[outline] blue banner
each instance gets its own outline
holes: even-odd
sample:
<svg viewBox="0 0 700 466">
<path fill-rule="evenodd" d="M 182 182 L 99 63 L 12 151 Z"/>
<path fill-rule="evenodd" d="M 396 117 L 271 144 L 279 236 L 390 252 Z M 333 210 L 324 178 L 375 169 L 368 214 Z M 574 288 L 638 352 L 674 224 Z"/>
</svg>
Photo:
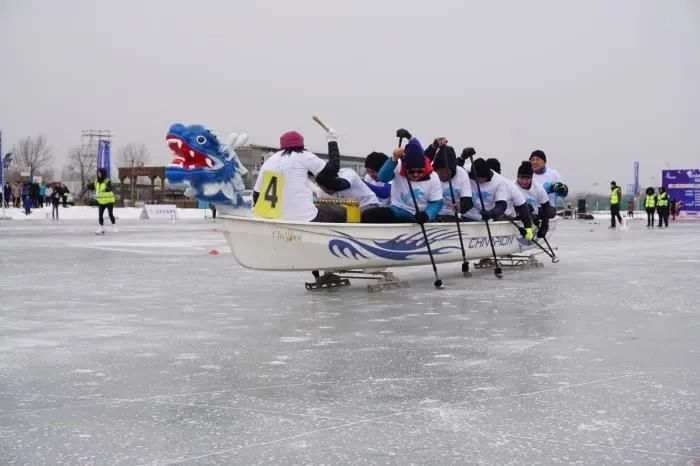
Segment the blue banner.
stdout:
<svg viewBox="0 0 700 466">
<path fill-rule="evenodd" d="M 639 162 L 635 160 L 634 165 L 634 191 L 633 191 L 635 196 L 639 196 L 640 195 L 639 184 Z"/>
<path fill-rule="evenodd" d="M 97 168 L 101 168 L 105 169 L 106 173 L 106 178 L 110 178 L 111 176 L 110 150 L 110 141 L 106 140 L 99 140 L 98 146 L 97 157 Z"/>
<path fill-rule="evenodd" d="M 688 217 L 697 217 L 700 221 L 700 169 L 686 169 L 682 170 L 662 170 L 662 185 L 667 191 L 670 199 L 681 202 L 680 212 L 686 213 Z"/>
</svg>

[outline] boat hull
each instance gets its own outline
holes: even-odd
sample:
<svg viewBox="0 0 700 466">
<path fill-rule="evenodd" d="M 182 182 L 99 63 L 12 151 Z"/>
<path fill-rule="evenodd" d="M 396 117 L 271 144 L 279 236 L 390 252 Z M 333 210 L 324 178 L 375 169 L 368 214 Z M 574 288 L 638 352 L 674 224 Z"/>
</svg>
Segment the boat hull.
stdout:
<svg viewBox="0 0 700 466">
<path fill-rule="evenodd" d="M 368 270 L 431 264 L 428 252 L 420 227 L 415 224 L 381 224 L 292 222 L 226 215 L 220 217 L 220 225 L 235 258 L 244 267 L 259 270 L 284 271 L 300 271 L 321 270 L 325 271 Z M 462 255 L 456 223 L 431 223 L 425 225 L 430 247 L 436 263 L 462 262 Z M 526 251 L 538 246 L 524 240 L 515 226 L 509 222 L 489 222 L 496 254 L 502 256 Z M 488 235 L 484 224 L 464 222 L 460 226 L 467 260 L 476 260 L 492 256 Z M 556 228 L 556 219 L 550 223 L 550 232 Z"/>
</svg>

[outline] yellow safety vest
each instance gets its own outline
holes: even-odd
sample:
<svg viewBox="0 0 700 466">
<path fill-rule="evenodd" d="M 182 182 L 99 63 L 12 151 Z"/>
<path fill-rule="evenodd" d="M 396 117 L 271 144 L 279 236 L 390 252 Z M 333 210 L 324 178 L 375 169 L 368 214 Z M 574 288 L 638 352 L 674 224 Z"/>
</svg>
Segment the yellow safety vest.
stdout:
<svg viewBox="0 0 700 466">
<path fill-rule="evenodd" d="M 654 208 L 656 205 L 656 196 L 652 194 L 653 195 L 646 195 L 645 200 L 645 208 Z"/>
<path fill-rule="evenodd" d="M 613 204 L 619 204 L 620 202 L 620 196 L 621 188 L 617 187 L 612 190 L 612 191 L 610 195 L 610 203 Z"/>
<path fill-rule="evenodd" d="M 668 194 L 666 193 L 661 193 L 658 195 L 657 202 L 657 207 L 667 207 L 668 205 Z"/>
<path fill-rule="evenodd" d="M 99 204 L 102 205 L 113 203 L 115 202 L 115 197 L 113 191 L 106 191 L 107 185 L 107 180 L 100 182 L 96 180 L 94 185 L 95 187 L 96 197 Z"/>
</svg>

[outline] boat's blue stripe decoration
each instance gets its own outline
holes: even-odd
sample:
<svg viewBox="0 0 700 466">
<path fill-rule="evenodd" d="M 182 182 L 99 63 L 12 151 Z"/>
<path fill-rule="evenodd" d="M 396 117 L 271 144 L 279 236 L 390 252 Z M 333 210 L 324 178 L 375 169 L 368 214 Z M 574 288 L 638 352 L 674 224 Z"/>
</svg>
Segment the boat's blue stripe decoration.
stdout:
<svg viewBox="0 0 700 466">
<path fill-rule="evenodd" d="M 333 239 L 328 243 L 329 250 L 334 256 L 358 259 L 362 258 L 369 259 L 366 255 L 361 252 L 358 246 L 362 248 L 365 252 L 384 259 L 401 261 L 408 260 L 415 256 L 421 256 L 428 255 L 425 239 L 422 232 L 398 235 L 391 240 L 364 242 L 340 231 L 332 231 L 346 239 Z M 453 246 L 433 247 L 436 242 L 458 238 L 458 233 L 453 229 L 432 229 L 426 232 L 433 255 L 440 255 L 448 253 L 454 250 L 459 250 L 459 246 Z"/>
</svg>

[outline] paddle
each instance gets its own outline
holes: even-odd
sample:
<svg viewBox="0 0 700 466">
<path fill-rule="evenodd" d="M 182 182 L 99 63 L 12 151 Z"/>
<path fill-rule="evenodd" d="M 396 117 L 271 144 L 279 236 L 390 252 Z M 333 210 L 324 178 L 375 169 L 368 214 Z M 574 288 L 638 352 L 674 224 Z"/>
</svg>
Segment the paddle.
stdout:
<svg viewBox="0 0 700 466">
<path fill-rule="evenodd" d="M 331 131 L 330 130 L 329 127 L 322 122 L 319 117 L 314 115 L 313 117 L 312 115 L 312 119 L 317 123 L 327 132 Z"/>
<path fill-rule="evenodd" d="M 498 264 L 497 258 L 488 220 L 484 220 L 487 229 L 487 233 L 489 238 L 489 242 L 491 246 L 493 257 L 494 262 L 495 266 L 494 273 L 497 278 L 502 279 L 503 274 L 501 268 Z M 480 186 L 475 173 L 474 179 L 477 189 L 481 205 L 482 211 L 486 208 L 483 200 L 483 196 L 481 191 Z M 467 153 L 473 168 L 474 163 L 473 156 L 476 153 L 473 148 L 466 148 L 465 150 Z"/>
<path fill-rule="evenodd" d="M 543 239 L 549 248 L 551 252 L 552 256 L 554 256 L 555 256 L 553 249 L 549 243 L 546 237 L 543 238 Z M 554 259 L 554 257 L 552 259 L 553 263 L 554 262 L 559 262 L 559 260 L 560 259 L 556 258 L 556 261 Z"/>
<path fill-rule="evenodd" d="M 457 205 L 451 180 L 451 175 L 448 179 L 448 183 L 450 191 L 455 220 L 459 237 L 460 246 L 463 259 L 462 268 L 462 272 L 464 276 L 471 276 L 471 273 L 469 271 L 469 264 L 466 258 L 466 254 L 463 241 L 460 224 L 460 221 L 457 209 Z M 446 153 L 443 157 L 445 162 L 445 165 L 449 172 L 449 168 Z M 435 159 L 443 153 L 442 146 L 438 150 L 436 156 L 435 154 Z"/>
<path fill-rule="evenodd" d="M 428 253 L 435 276 L 434 287 L 441 290 L 444 287 L 441 279 L 439 278 L 438 273 L 432 252 L 425 227 L 422 223 L 419 223 L 423 235 Z M 406 172 L 406 178 L 416 213 L 419 213 L 419 208 L 415 194 L 413 191 L 411 180 Z M 400 129 L 395 133 L 399 139 L 399 149 L 402 144 L 403 137 L 408 136 L 410 139 L 410 133 L 404 129 Z"/>
<path fill-rule="evenodd" d="M 552 254 L 539 243 L 535 240 L 534 239 L 530 241 L 537 245 L 544 253 L 550 257 L 553 263 L 555 263 L 559 262 L 559 259 L 555 257 L 553 253 Z M 510 217 L 505 217 L 518 229 L 522 236 L 523 235 L 525 230 Z M 544 238 L 545 240 L 546 242 L 546 238 Z"/>
</svg>

